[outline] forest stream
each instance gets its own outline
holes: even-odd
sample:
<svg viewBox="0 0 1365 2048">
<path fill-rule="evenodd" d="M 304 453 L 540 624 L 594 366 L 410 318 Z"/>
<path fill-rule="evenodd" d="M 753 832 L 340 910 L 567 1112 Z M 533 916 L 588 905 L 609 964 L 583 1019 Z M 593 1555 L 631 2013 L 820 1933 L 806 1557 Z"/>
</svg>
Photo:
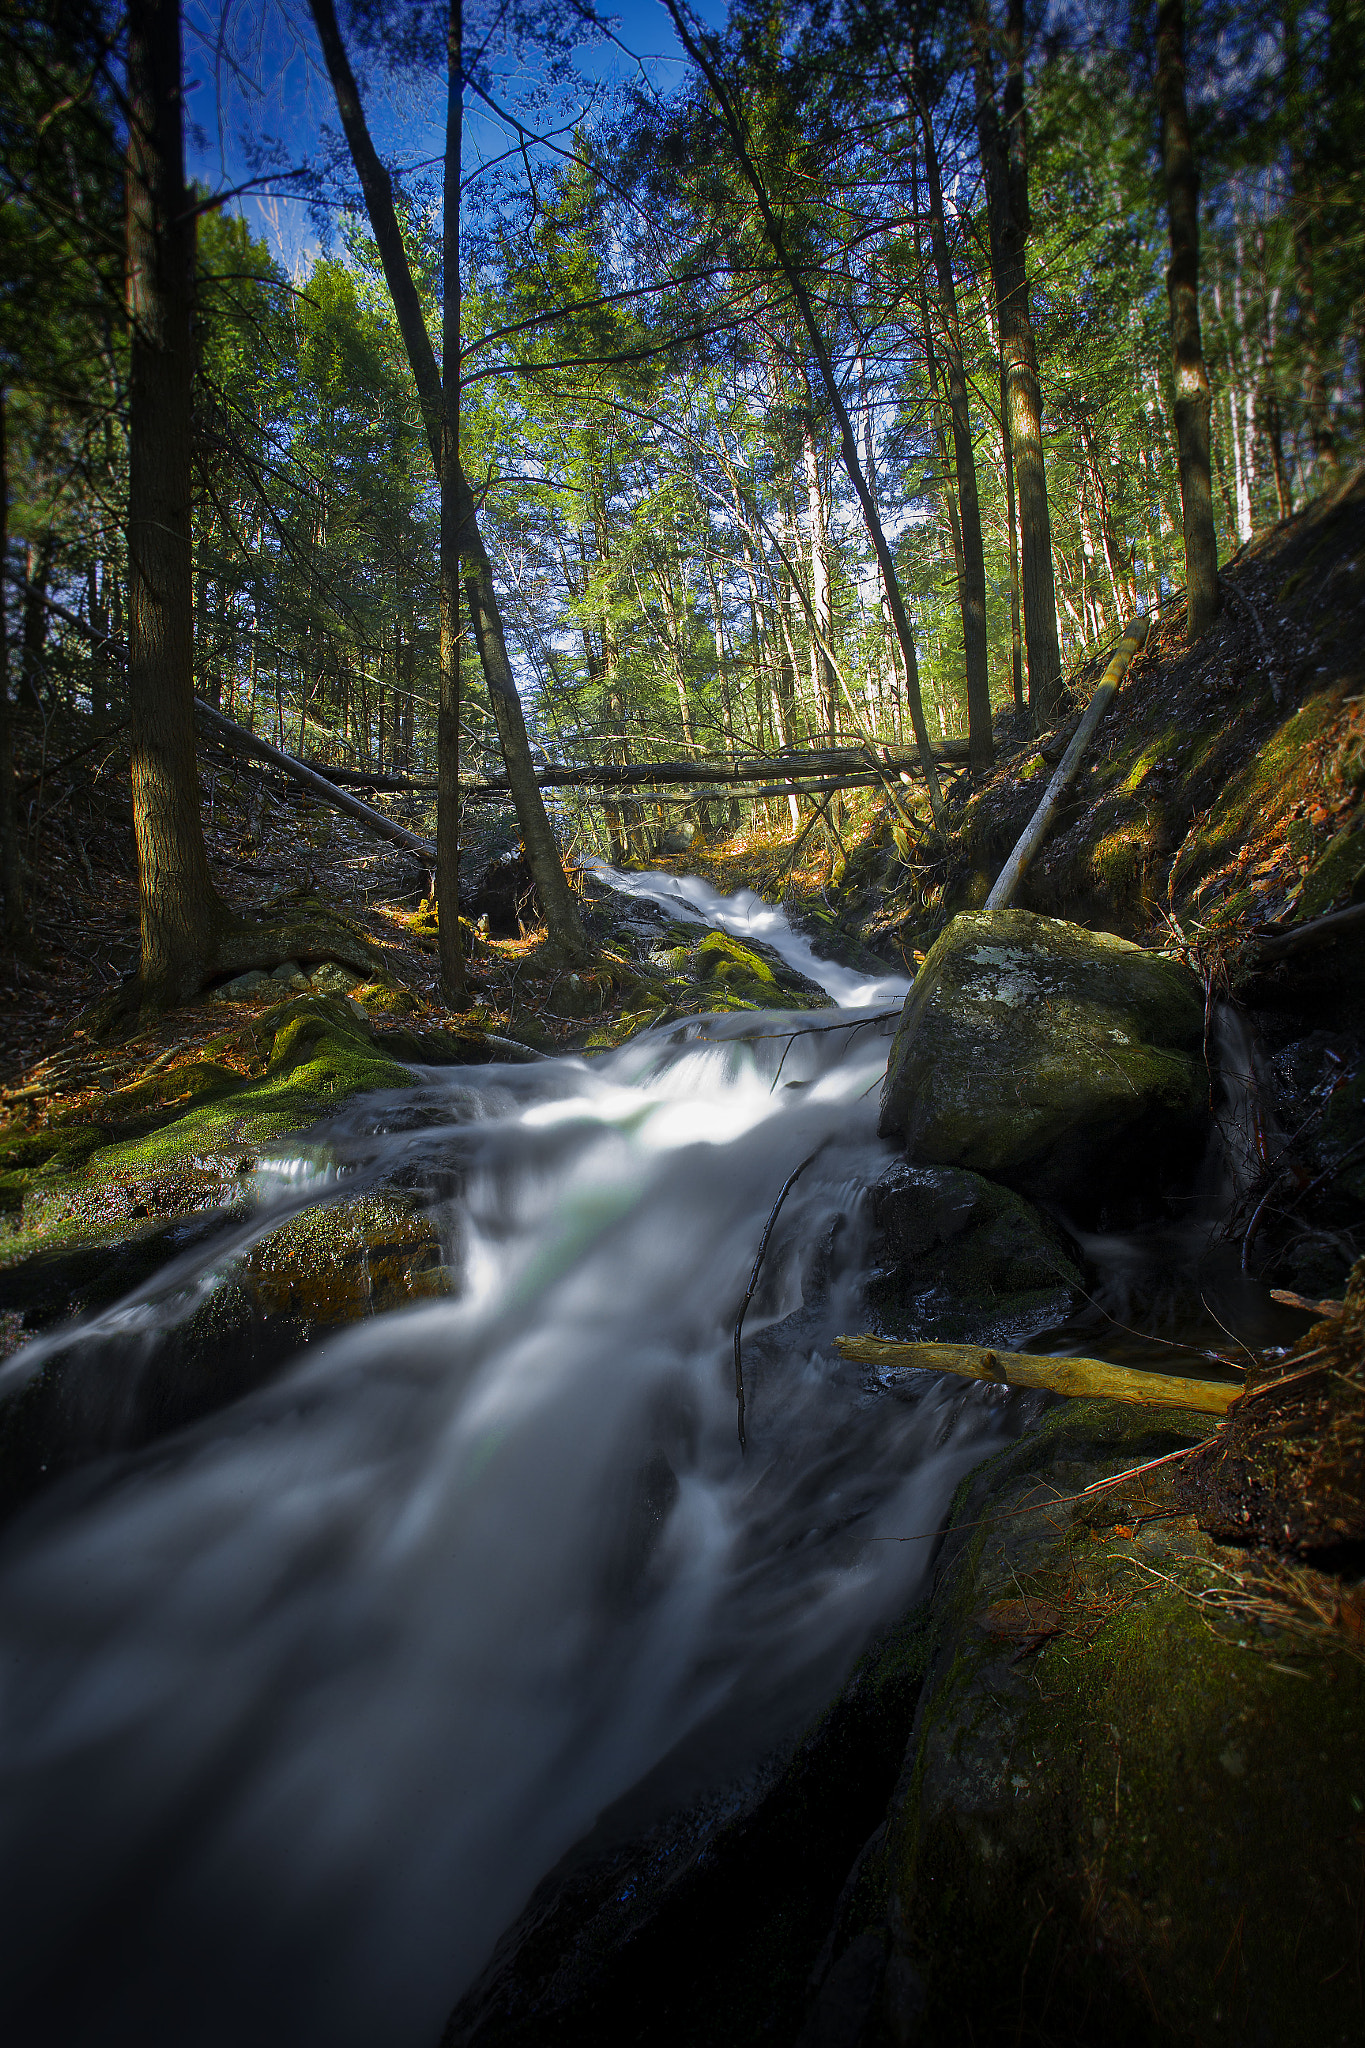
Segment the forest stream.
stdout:
<svg viewBox="0 0 1365 2048">
<path fill-rule="evenodd" d="M 254 1393 L 178 1434 L 67 1476 L 8 1529 L 2 1549 L 5 2039 L 70 2043 L 426 2043 L 546 1870 L 629 1788 L 651 1776 L 673 1801 L 735 1783 L 827 1697 L 873 1629 L 914 1596 L 932 1546 L 879 1540 L 934 1529 L 960 1476 L 994 1441 L 998 1396 L 938 1391 L 914 1404 L 879 1397 L 829 1340 L 855 1323 L 868 1235 L 864 1193 L 891 1153 L 875 1136 L 878 1090 L 904 979 L 871 980 L 815 957 L 777 909 L 660 874 L 621 878 L 629 890 L 762 937 L 829 990 L 840 1012 L 720 1014 L 649 1032 L 606 1057 L 429 1072 L 418 1091 L 358 1101 L 296 1153 L 261 1161 L 257 1216 L 94 1319 L 79 1334 L 85 1368 L 152 1355 L 285 1209 L 379 1183 L 423 1188 L 439 1212 L 451 1297 L 368 1321 L 304 1350 Z M 786 1202 L 746 1324 L 749 1448 L 739 1455 L 731 1331 L 765 1221 L 785 1176 L 819 1153 Z M 6 1387 L 33 1373 L 70 1332 L 34 1343 L 5 1366 Z"/>
</svg>

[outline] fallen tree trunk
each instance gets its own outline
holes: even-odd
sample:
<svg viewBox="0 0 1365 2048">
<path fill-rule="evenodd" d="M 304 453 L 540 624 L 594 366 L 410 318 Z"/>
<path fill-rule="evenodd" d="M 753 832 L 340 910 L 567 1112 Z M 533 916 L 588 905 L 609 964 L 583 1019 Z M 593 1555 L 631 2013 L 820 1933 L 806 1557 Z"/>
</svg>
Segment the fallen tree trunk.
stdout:
<svg viewBox="0 0 1365 2048">
<path fill-rule="evenodd" d="M 1149 624 L 1145 616 L 1137 618 L 1125 633 L 1108 664 L 1083 717 L 1030 822 L 1016 844 L 983 906 L 987 913 L 1008 907 L 1028 864 L 1045 837 L 1062 795 L 1075 777 L 1088 744 L 1113 699 L 1133 657 L 1145 646 Z"/>
<path fill-rule="evenodd" d="M 929 1372 L 947 1373 L 1013 1388 L 1039 1389 L 1074 1397 L 1105 1398 L 1131 1404 L 1160 1406 L 1223 1415 L 1243 1393 L 1239 1385 L 1145 1372 L 1084 1357 L 1057 1357 L 993 1350 L 971 1345 L 898 1342 L 864 1335 L 837 1337 L 840 1353 L 853 1362 L 886 1367 L 910 1367 Z"/>
<path fill-rule="evenodd" d="M 556 764 L 536 768 L 539 787 L 647 791 L 652 785 L 704 785 L 720 787 L 760 783 L 748 795 L 807 793 L 813 788 L 870 787 L 894 777 L 911 779 L 919 774 L 918 758 L 898 751 L 870 763 L 866 749 L 823 749 L 770 758 L 748 757 L 733 761 L 676 760 L 575 766 Z M 314 763 L 311 771 L 338 785 L 396 793 L 433 793 L 436 787 L 434 778 L 375 773 Z M 467 798 L 507 795 L 506 777 L 461 777 L 462 790 Z M 966 742 L 947 741 L 935 753 L 946 766 L 967 760 Z"/>
<path fill-rule="evenodd" d="M 416 855 L 429 866 L 435 861 L 435 843 L 411 832 L 344 791 L 315 770 L 244 728 L 197 697 L 194 708 L 202 724 L 229 746 L 268 763 L 332 807 L 355 820 L 371 833 Z"/>
<path fill-rule="evenodd" d="M 865 748 L 812 749 L 771 757 L 746 757 L 723 761 L 677 760 L 584 766 L 552 765 L 536 770 L 542 787 L 634 788 L 656 783 L 732 784 L 749 782 L 782 783 L 818 776 L 868 773 L 868 760 Z M 886 753 L 884 767 L 893 774 L 917 775 L 921 770 L 917 755 L 899 751 Z M 935 758 L 946 763 L 966 762 L 967 742 L 947 741 L 934 748 Z M 493 776 L 477 787 L 489 792 L 505 788 L 505 778 Z"/>
<path fill-rule="evenodd" d="M 419 777 L 349 768 L 310 760 L 302 763 L 330 782 L 349 789 L 365 789 L 385 793 L 416 793 L 435 794 L 439 788 L 436 777 Z M 471 774 L 463 774 L 461 778 L 462 787 L 467 788 L 478 779 Z"/>
<path fill-rule="evenodd" d="M 815 780 L 793 779 L 742 787 L 744 800 L 755 800 L 771 796 L 815 796 L 853 789 L 886 787 L 886 773 L 865 769 L 861 772 L 825 776 Z M 316 765 L 313 772 L 345 789 L 362 788 L 384 793 L 431 794 L 437 789 L 434 779 L 368 775 L 363 772 Z M 639 783 L 646 800 L 685 806 L 707 801 L 717 784 L 679 789 L 671 787 L 672 778 L 663 778 L 670 786 L 653 792 L 644 785 L 648 769 L 641 769 Z M 461 777 L 462 800 L 466 802 L 503 799 L 510 795 L 504 782 L 492 783 Z M 686 768 L 695 764 L 671 763 L 670 768 Z M 729 777 L 728 786 L 739 787 L 738 778 Z"/>
<path fill-rule="evenodd" d="M 1284 932 L 1256 938 L 1251 944 L 1257 962 L 1271 962 L 1333 943 L 1340 938 L 1365 931 L 1365 904 L 1357 904 L 1312 920 Z"/>
</svg>

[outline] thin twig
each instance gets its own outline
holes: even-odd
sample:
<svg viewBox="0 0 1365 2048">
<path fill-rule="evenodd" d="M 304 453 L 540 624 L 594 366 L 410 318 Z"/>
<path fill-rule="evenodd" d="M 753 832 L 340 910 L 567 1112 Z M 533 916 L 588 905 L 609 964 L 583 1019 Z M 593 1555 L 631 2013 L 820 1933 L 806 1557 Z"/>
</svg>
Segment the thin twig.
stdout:
<svg viewBox="0 0 1365 2048">
<path fill-rule="evenodd" d="M 873 1537 L 872 1541 L 905 1542 L 944 1537 L 962 1530 L 990 1527 L 999 1522 L 1029 1513 L 1041 1513 L 1050 1508 L 1082 1502 L 1148 1471 L 1184 1458 L 1203 1448 L 1209 1439 L 1202 1439 L 1196 1443 L 1100 1481 L 1093 1482 L 1079 1493 L 1068 1496 L 1057 1495 L 1047 1501 L 1026 1503 L 973 1522 L 957 1522 L 938 1529 L 909 1536 Z"/>
<path fill-rule="evenodd" d="M 769 1215 L 760 1242 L 756 1258 L 734 1328 L 733 1339 L 738 1438 L 742 1454 L 747 1450 L 745 1423 L 745 1395 L 742 1365 L 742 1330 L 746 1314 L 756 1290 L 772 1230 L 791 1188 L 823 1148 L 823 1144 L 801 1161 L 785 1181 Z"/>
</svg>

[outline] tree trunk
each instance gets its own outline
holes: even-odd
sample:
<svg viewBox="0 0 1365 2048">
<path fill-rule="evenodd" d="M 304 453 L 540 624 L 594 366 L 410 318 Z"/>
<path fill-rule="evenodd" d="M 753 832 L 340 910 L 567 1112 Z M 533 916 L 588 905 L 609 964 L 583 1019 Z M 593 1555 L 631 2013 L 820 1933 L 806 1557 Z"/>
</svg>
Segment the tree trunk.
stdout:
<svg viewBox="0 0 1365 2048">
<path fill-rule="evenodd" d="M 459 606 L 462 541 L 459 486 L 462 317 L 460 207 L 464 73 L 462 0 L 450 0 L 447 24 L 447 108 L 444 171 L 443 249 L 442 424 L 439 472 L 440 500 L 440 673 L 437 736 L 437 835 L 436 884 L 439 964 L 442 993 L 451 1005 L 462 1010 L 468 1002 L 463 950 L 459 928 L 460 726 L 461 671 Z"/>
<path fill-rule="evenodd" d="M 1317 308 L 1312 222 L 1313 198 L 1304 149 L 1304 117 L 1298 0 L 1284 0 L 1282 15 L 1285 105 L 1290 127 L 1290 193 L 1296 293 L 1306 419 L 1314 452 L 1315 482 L 1319 488 L 1330 487 L 1339 470 L 1337 442 L 1329 410 Z"/>
<path fill-rule="evenodd" d="M 1061 675 L 1050 520 L 1041 425 L 1041 399 L 1031 318 L 1026 255 L 1029 226 L 1026 107 L 1024 97 L 1022 0 L 1009 0 L 1006 26 L 1007 68 L 1002 107 L 997 111 L 991 39 L 993 30 L 985 0 L 973 0 L 972 17 L 977 122 L 986 189 L 992 272 L 997 303 L 1005 415 L 1016 483 L 1020 531 L 1024 638 L 1027 657 L 1029 703 L 1038 727 L 1053 725 L 1060 710 Z"/>
<path fill-rule="evenodd" d="M 1198 177 L 1191 143 L 1185 85 L 1185 48 L 1182 0 L 1158 0 L 1156 91 L 1162 126 L 1162 144 L 1171 249 L 1168 284 L 1175 392 L 1174 412 L 1183 514 L 1187 602 L 1187 640 L 1197 640 L 1221 610 L 1210 460 L 1211 393 L 1203 354 L 1198 301 Z"/>
<path fill-rule="evenodd" d="M 567 962 L 584 963 L 590 954 L 533 770 L 523 709 L 515 685 L 490 562 L 480 534 L 473 495 L 461 464 L 456 460 L 454 474 L 465 595 L 528 862 L 554 951 Z M 442 383 L 394 207 L 391 181 L 375 150 L 331 0 L 309 1 L 417 390 L 436 473 L 441 475 L 444 410 Z"/>
<path fill-rule="evenodd" d="M 3 935 L 8 946 L 19 948 L 28 942 L 15 805 L 12 714 L 9 689 L 9 587 L 3 573 L 8 550 L 8 483 L 7 392 L 0 385 L 0 895 L 3 899 Z"/>
<path fill-rule="evenodd" d="M 808 409 L 803 420 L 802 443 L 810 535 L 811 595 L 818 631 L 828 645 L 833 643 L 832 595 L 824 504 L 812 420 Z M 814 634 L 811 638 L 812 687 L 831 746 L 838 744 L 838 715 L 836 677 L 830 660 Z"/>
<path fill-rule="evenodd" d="M 712 606 L 714 642 L 722 711 L 722 720 L 727 759 L 733 761 L 737 754 L 737 748 L 733 714 L 733 703 L 725 640 L 721 594 L 714 559 L 708 546 L 705 563 Z M 732 832 L 737 830 L 741 821 L 739 801 L 732 795 L 727 806 L 727 822 Z"/>
<path fill-rule="evenodd" d="M 35 707 L 41 710 L 41 695 L 44 678 L 44 659 L 47 637 L 47 597 L 54 537 L 48 531 L 35 549 L 31 545 L 27 551 L 22 620 L 22 679 L 24 691 Z"/>
<path fill-rule="evenodd" d="M 947 836 L 946 812 L 924 716 L 915 643 L 892 552 L 861 465 L 856 436 L 830 352 L 801 272 L 791 255 L 769 194 L 745 139 L 742 123 L 718 70 L 677 0 L 664 0 L 680 41 L 707 80 L 731 141 L 742 174 L 754 195 L 769 246 L 786 281 L 806 331 L 839 437 L 842 462 L 863 514 L 864 522 L 880 566 L 905 670 L 905 692 L 935 824 L 943 838 Z"/>
<path fill-rule="evenodd" d="M 994 759 L 987 645 L 986 582 L 978 490 L 956 290 L 947 238 L 941 178 L 929 103 L 922 80 L 916 73 L 916 87 L 924 141 L 932 251 L 938 280 L 956 475 L 961 554 L 960 597 L 963 626 L 971 773 L 984 773 Z"/>
<path fill-rule="evenodd" d="M 1023 644 L 1021 625 L 1021 588 L 1016 491 L 1013 460 L 1008 423 L 1008 397 L 1005 365 L 1001 362 L 1001 436 L 1007 510 L 1007 530 L 1010 578 L 1011 644 L 1011 677 L 1013 698 L 1017 711 L 1025 708 Z"/>
<path fill-rule="evenodd" d="M 172 1003 L 198 992 L 228 913 L 212 885 L 202 828 L 194 733 L 191 463 L 195 224 L 184 182 L 179 0 L 132 0 L 127 12 L 129 128 L 127 184 L 127 286 L 131 344 L 129 403 L 129 584 L 127 676 L 133 805 L 141 904 L 140 986 L 144 1001 Z"/>
</svg>

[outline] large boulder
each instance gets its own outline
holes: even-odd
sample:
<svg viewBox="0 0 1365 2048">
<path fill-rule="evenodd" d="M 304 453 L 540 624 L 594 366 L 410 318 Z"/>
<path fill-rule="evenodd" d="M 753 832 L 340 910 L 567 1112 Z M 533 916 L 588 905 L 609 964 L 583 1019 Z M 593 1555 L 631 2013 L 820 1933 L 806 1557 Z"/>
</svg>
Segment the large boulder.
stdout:
<svg viewBox="0 0 1365 2048">
<path fill-rule="evenodd" d="M 1080 1210 L 1100 1210 L 1114 1195 L 1140 1187 L 1155 1194 L 1185 1178 L 1206 1128 L 1209 1084 L 1203 1051 L 1204 999 L 1196 976 L 1176 962 L 1117 938 L 1025 911 L 959 914 L 934 944 L 907 998 L 894 1040 L 882 1099 L 881 1132 L 902 1137 L 913 1161 L 965 1167 L 1033 1196 Z"/>
<path fill-rule="evenodd" d="M 1072 1248 L 1050 1218 L 1019 1194 L 964 1169 L 896 1161 L 870 1189 L 870 1206 L 876 1234 L 873 1268 L 866 1285 L 866 1301 L 883 1335 L 904 1340 L 1013 1344 L 1068 1316 L 1077 1305 L 1084 1281 Z M 911 1372 L 908 1385 L 923 1377 Z"/>
</svg>

